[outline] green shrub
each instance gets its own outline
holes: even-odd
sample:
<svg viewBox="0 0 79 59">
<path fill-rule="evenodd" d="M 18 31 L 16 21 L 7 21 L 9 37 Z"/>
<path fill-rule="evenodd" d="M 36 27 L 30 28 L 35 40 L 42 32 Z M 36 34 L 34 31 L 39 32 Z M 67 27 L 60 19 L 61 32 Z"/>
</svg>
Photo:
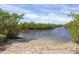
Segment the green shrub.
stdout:
<svg viewBox="0 0 79 59">
<path fill-rule="evenodd" d="M 19 29 L 20 27 L 18 29 L 18 26 L 20 22 L 20 19 L 22 19 L 23 16 L 23 14 L 20 15 L 16 13 L 10 13 L 2 10 L 2 9 L 0 9 L 0 42 L 3 42 L 4 40 L 7 40 L 7 38 L 13 38 L 16 37 L 18 35 L 18 33 L 20 33 Z M 6 39 L 5 39 L 6 38 Z"/>
<path fill-rule="evenodd" d="M 3 43 L 1 42 L 5 41 L 6 37 L 6 35 L 0 34 L 0 43 Z"/>
<path fill-rule="evenodd" d="M 67 28 L 68 28 L 71 34 L 74 41 L 78 43 L 79 43 L 79 14 L 75 14 L 73 13 L 69 16 L 72 16 L 73 21 L 72 21 L 64 26 L 66 27 Z"/>
</svg>

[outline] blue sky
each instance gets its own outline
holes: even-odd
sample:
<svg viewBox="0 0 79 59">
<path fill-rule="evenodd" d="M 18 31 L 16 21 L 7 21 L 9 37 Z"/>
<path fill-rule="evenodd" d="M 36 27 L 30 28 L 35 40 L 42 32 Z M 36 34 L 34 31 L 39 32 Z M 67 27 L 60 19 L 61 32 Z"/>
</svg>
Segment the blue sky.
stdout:
<svg viewBox="0 0 79 59">
<path fill-rule="evenodd" d="M 79 13 L 79 5 L 77 4 L 0 4 L 0 8 L 1 8 L 6 11 L 13 12 L 15 12 L 19 14 L 24 14 L 24 19 L 21 20 L 24 21 L 30 22 L 43 23 L 51 23 L 60 24 L 64 24 L 69 22 L 73 19 L 70 17 L 69 18 L 67 14 L 70 14 L 70 12 L 77 13 Z"/>
</svg>

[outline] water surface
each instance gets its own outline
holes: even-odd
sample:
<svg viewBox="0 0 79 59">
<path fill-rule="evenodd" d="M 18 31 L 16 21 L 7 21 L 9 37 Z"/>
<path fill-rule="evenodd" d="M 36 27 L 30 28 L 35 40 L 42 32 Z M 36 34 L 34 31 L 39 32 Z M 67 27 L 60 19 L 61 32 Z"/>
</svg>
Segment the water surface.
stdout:
<svg viewBox="0 0 79 59">
<path fill-rule="evenodd" d="M 68 30 L 63 27 L 59 27 L 59 28 L 47 30 L 31 30 L 28 32 L 22 33 L 19 35 L 18 36 L 22 38 L 25 38 L 31 40 L 29 39 L 34 39 L 47 38 L 54 40 L 58 40 L 69 41 L 71 40 L 71 36 Z"/>
</svg>

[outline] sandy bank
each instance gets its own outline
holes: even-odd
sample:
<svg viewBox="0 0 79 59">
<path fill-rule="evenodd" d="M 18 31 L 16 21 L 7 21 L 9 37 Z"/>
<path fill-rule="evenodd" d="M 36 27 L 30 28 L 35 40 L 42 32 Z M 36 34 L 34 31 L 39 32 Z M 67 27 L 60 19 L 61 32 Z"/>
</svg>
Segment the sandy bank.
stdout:
<svg viewBox="0 0 79 59">
<path fill-rule="evenodd" d="M 18 53 L 16 54 L 22 53 L 35 54 L 53 54 L 51 53 L 55 54 L 59 54 L 63 53 L 70 54 L 76 53 L 79 49 L 79 44 L 77 44 L 73 42 L 69 41 L 71 42 L 63 42 L 65 43 L 61 42 L 47 39 L 40 39 L 38 40 L 24 41 L 23 42 L 14 40 L 12 42 L 12 40 L 7 43 L 7 45 L 3 46 L 7 49 L 5 49 L 1 52 L 0 53 L 6 54 L 4 53 L 11 53 L 9 54 L 14 53 Z"/>
</svg>

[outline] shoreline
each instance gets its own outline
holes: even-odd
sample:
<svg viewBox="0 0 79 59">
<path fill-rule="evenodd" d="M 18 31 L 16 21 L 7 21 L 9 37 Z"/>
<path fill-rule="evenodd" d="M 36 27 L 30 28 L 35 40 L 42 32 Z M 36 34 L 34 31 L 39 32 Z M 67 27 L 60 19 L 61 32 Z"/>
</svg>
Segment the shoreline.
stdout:
<svg viewBox="0 0 79 59">
<path fill-rule="evenodd" d="M 64 42 L 61 42 L 57 41 L 44 38 L 40 38 L 42 39 L 35 40 L 25 41 L 21 41 L 21 39 L 19 40 L 20 39 L 13 40 L 9 40 L 11 41 L 5 42 L 7 43 L 3 46 L 0 46 L 0 54 L 72 54 L 76 53 L 74 54 L 79 53 L 79 44 L 76 43 L 71 41 L 63 43 Z M 1 47 L 2 47 L 2 51 L 1 52 Z M 77 51 L 78 51 L 78 52 L 77 53 Z"/>
</svg>

